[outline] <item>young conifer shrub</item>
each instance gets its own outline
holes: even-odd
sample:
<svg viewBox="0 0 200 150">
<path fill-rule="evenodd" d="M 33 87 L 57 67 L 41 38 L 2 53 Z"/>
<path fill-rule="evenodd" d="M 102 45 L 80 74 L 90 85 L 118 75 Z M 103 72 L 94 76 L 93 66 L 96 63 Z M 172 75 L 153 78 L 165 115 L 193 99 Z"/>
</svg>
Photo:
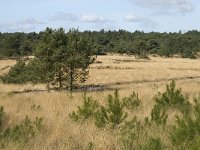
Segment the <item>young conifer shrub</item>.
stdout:
<svg viewBox="0 0 200 150">
<path fill-rule="evenodd" d="M 107 112 L 105 107 L 101 106 L 99 110 L 98 110 L 94 116 L 95 121 L 95 125 L 100 128 L 105 127 L 109 122 L 108 121 L 108 117 Z"/>
<path fill-rule="evenodd" d="M 11 67 L 10 71 L 6 74 L 1 77 L 1 80 L 5 83 L 10 83 L 21 84 L 27 82 L 27 77 L 25 73 L 26 71 L 26 66 L 25 62 L 19 61 L 15 66 Z"/>
<path fill-rule="evenodd" d="M 91 142 L 89 142 L 87 146 L 86 150 L 94 150 L 94 144 Z"/>
<path fill-rule="evenodd" d="M 142 147 L 140 140 L 146 136 L 145 134 L 144 136 L 144 128 L 143 124 L 140 121 L 139 122 L 135 116 L 131 121 L 127 121 L 121 126 L 119 131 L 120 135 L 120 137 L 119 139 L 122 145 L 121 146 L 123 150 L 130 150 L 141 149 Z"/>
<path fill-rule="evenodd" d="M 159 138 L 155 138 L 151 137 L 147 140 L 149 141 L 143 146 L 142 150 L 164 150 L 164 146 Z"/>
<path fill-rule="evenodd" d="M 5 116 L 4 107 L 2 106 L 0 106 L 0 131 L 3 125 L 4 117 Z"/>
<path fill-rule="evenodd" d="M 41 118 L 36 118 L 36 120 L 35 121 L 31 121 L 28 117 L 27 115 L 26 117 L 21 123 L 21 124 L 15 126 L 15 127 L 10 129 L 10 136 L 11 140 L 16 141 L 22 142 L 25 143 L 27 142 L 33 137 L 38 133 L 36 132 L 41 132 L 42 128 L 44 127 L 43 123 L 43 119 Z"/>
<path fill-rule="evenodd" d="M 77 112 L 73 111 L 73 112 L 69 114 L 70 118 L 74 120 L 75 121 L 80 120 L 78 119 L 82 119 L 84 120 L 94 116 L 94 115 L 96 112 L 99 106 L 98 102 L 92 99 L 94 98 L 90 97 L 88 97 L 85 93 L 83 96 L 83 106 L 78 106 L 78 108 Z"/>
<path fill-rule="evenodd" d="M 166 113 L 166 111 L 164 111 L 157 105 L 155 105 L 152 110 L 151 113 L 151 123 L 155 122 L 157 126 L 158 125 L 164 125 L 162 126 L 166 125 L 168 116 Z"/>
<path fill-rule="evenodd" d="M 92 97 L 88 97 L 85 95 L 84 94 L 83 99 L 84 101 L 83 106 L 78 106 L 78 108 L 77 112 L 73 111 L 73 112 L 69 114 L 69 117 L 75 121 L 82 119 L 84 120 L 89 118 L 93 118 L 97 127 L 104 127 L 108 124 L 111 124 L 113 128 L 118 125 L 122 123 L 127 117 L 127 112 L 124 111 L 125 107 L 124 103 L 119 97 L 119 95 L 117 89 L 114 93 L 114 95 L 108 95 L 107 99 L 107 103 L 106 106 L 98 105 L 100 104 L 96 101 L 94 101 Z"/>
<path fill-rule="evenodd" d="M 163 109 L 167 111 L 169 109 L 176 109 L 185 114 L 188 114 L 190 111 L 191 106 L 189 102 L 187 97 L 183 95 L 181 89 L 176 89 L 176 86 L 175 81 L 170 82 L 172 83 L 166 85 L 166 91 L 162 93 L 159 92 L 157 96 L 155 96 L 155 100 L 157 105 Z"/>
<path fill-rule="evenodd" d="M 79 120 L 79 116 L 77 115 L 75 111 L 71 112 L 73 113 L 69 113 L 69 117 L 74 121 L 78 121 Z"/>
<path fill-rule="evenodd" d="M 26 117 L 20 124 L 15 126 L 11 128 L 11 127 L 4 129 L 0 132 L 0 146 L 1 148 L 5 148 L 10 142 L 18 142 L 24 144 L 31 140 L 31 139 L 39 133 L 41 133 L 43 128 L 44 128 L 43 119 L 44 118 L 38 118 L 36 117 L 35 121 L 30 120 L 27 115 Z"/>
<path fill-rule="evenodd" d="M 179 117 L 177 117 L 176 124 L 173 128 L 171 132 L 171 140 L 174 146 L 180 147 L 185 149 L 189 149 L 192 146 L 199 145 L 200 135 L 200 97 L 199 99 L 195 99 L 195 104 L 192 109 L 193 112 L 191 116 L 186 115 L 181 118 Z"/>
<path fill-rule="evenodd" d="M 128 114 L 125 112 L 124 111 L 124 107 L 123 102 L 120 101 L 118 90 L 117 89 L 114 93 L 114 96 L 110 95 L 108 96 L 107 101 L 108 101 L 107 108 L 108 121 L 112 124 L 113 124 L 113 126 L 117 125 L 121 123 L 127 118 Z"/>
<path fill-rule="evenodd" d="M 130 110 L 134 110 L 140 106 L 141 102 L 141 100 L 139 98 L 138 94 L 134 92 L 128 97 L 123 98 L 123 102 L 126 108 Z"/>
</svg>

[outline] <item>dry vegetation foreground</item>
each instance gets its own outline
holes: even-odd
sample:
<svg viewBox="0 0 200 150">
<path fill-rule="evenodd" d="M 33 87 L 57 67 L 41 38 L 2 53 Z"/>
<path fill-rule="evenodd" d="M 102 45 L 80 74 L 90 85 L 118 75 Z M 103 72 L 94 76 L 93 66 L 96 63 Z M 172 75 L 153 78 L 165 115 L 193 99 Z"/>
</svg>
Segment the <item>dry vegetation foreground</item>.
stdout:
<svg viewBox="0 0 200 150">
<path fill-rule="evenodd" d="M 44 133 L 37 136 L 25 145 L 23 149 L 47 150 L 48 149 L 66 149 L 72 150 L 79 149 L 88 149 L 88 145 L 93 144 L 95 149 L 99 150 L 106 149 L 110 150 L 115 149 L 121 149 L 119 140 L 117 134 L 118 130 L 116 129 L 105 128 L 101 129 L 97 128 L 92 121 L 88 120 L 84 122 L 75 122 L 69 118 L 69 113 L 77 109 L 77 106 L 81 106 L 83 102 L 82 97 L 83 92 L 77 92 L 70 94 L 66 92 L 59 93 L 51 91 L 50 93 L 44 92 L 39 92 L 16 94 L 11 93 L 14 91 L 23 91 L 29 89 L 45 90 L 45 85 L 33 85 L 29 84 L 23 85 L 6 85 L 0 83 L 0 106 L 4 106 L 7 118 L 7 124 L 12 126 L 20 122 L 27 115 L 33 119 L 37 116 L 44 118 L 45 129 Z M 141 120 L 149 115 L 154 104 L 153 98 L 156 93 L 165 89 L 165 85 L 172 79 L 176 80 L 177 86 L 182 88 L 184 94 L 188 95 L 191 99 L 199 94 L 200 78 L 200 60 L 196 60 L 177 58 L 159 58 L 153 57 L 149 60 L 138 60 L 132 57 L 113 55 L 106 56 L 99 56 L 95 64 L 92 64 L 90 68 L 90 76 L 88 80 L 85 84 L 100 85 L 105 85 L 112 90 L 98 91 L 91 91 L 86 94 L 90 96 L 104 105 L 107 95 L 113 93 L 115 88 L 121 89 L 119 91 L 120 97 L 128 96 L 134 91 L 138 93 L 142 103 L 139 110 L 130 112 L 129 118 L 136 116 Z M 15 61 L 9 60 L 4 61 L 0 60 L 0 75 L 8 71 L 9 67 L 15 64 Z M 15 145 L 9 145 L 8 149 L 21 149 Z M 161 133 L 157 133 L 160 137 L 165 138 L 165 135 Z"/>
</svg>

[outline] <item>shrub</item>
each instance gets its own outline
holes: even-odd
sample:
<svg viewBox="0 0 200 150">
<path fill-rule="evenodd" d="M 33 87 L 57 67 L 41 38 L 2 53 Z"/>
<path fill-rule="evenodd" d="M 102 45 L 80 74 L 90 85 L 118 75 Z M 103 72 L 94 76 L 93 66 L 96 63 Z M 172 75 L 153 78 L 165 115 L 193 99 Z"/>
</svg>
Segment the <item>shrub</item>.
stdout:
<svg viewBox="0 0 200 150">
<path fill-rule="evenodd" d="M 164 125 L 162 126 L 166 125 L 167 120 L 168 116 L 165 111 L 161 110 L 161 107 L 160 107 L 156 105 L 155 105 L 153 109 L 152 108 L 151 117 L 151 123 L 154 122 L 158 125 Z"/>
<path fill-rule="evenodd" d="M 0 80 L 4 81 L 2 82 L 5 83 L 23 84 L 25 83 L 30 82 L 34 83 L 45 83 L 46 79 L 47 81 L 45 74 L 43 72 L 43 64 L 39 62 L 35 59 L 33 60 L 32 60 L 27 64 L 23 61 L 18 61 L 17 64 L 12 67 L 11 68 L 8 73 L 0 77 Z"/>
<path fill-rule="evenodd" d="M 130 121 L 126 121 L 124 125 L 120 127 L 120 141 L 122 145 L 121 145 L 123 150 L 133 150 L 137 149 L 144 150 L 159 150 L 164 149 L 164 146 L 159 138 L 151 138 L 153 137 L 148 138 L 148 135 L 150 128 L 145 125 L 145 124 L 140 121 L 138 121 L 136 117 Z"/>
<path fill-rule="evenodd" d="M 12 129 L 11 130 L 10 137 L 11 135 L 12 140 L 16 141 L 19 140 L 20 142 L 24 141 L 22 142 L 26 142 L 30 139 L 35 135 L 34 125 L 32 121 L 26 116 L 26 117 L 21 123 L 21 124 L 16 126 Z"/>
<path fill-rule="evenodd" d="M 108 117 L 107 112 L 105 108 L 106 107 L 101 106 L 100 108 L 96 113 L 94 117 L 95 121 L 95 125 L 100 128 L 107 126 L 105 125 L 109 123 L 108 121 Z"/>
<path fill-rule="evenodd" d="M 82 107 L 78 106 L 78 108 L 77 112 L 73 111 L 73 112 L 69 114 L 69 117 L 75 121 L 82 119 L 94 118 L 95 122 L 95 125 L 98 127 L 104 127 L 108 124 L 112 124 L 113 128 L 117 125 L 123 122 L 127 117 L 127 113 L 125 112 L 124 111 L 124 105 L 122 101 L 120 100 L 119 95 L 117 89 L 114 94 L 114 96 L 110 95 L 108 96 L 107 101 L 107 105 L 105 106 L 100 106 L 97 102 L 92 99 L 92 97 L 87 97 L 85 94 L 83 97 L 84 103 Z"/>
<path fill-rule="evenodd" d="M 128 114 L 123 111 L 124 107 L 122 101 L 121 103 L 119 96 L 118 91 L 117 89 L 114 93 L 114 96 L 110 95 L 109 95 L 107 100 L 108 102 L 107 107 L 108 107 L 107 109 L 108 121 L 114 125 L 114 126 L 118 124 L 119 124 L 126 119 L 127 115 Z"/>
<path fill-rule="evenodd" d="M 138 121 L 136 117 L 130 121 L 126 121 L 124 125 L 122 127 L 121 125 L 120 132 L 120 142 L 123 144 L 121 145 L 123 150 L 130 150 L 141 149 L 142 146 L 140 141 L 142 137 L 143 139 L 144 137 L 143 138 L 144 134 L 144 128 L 143 124 L 139 121 Z"/>
<path fill-rule="evenodd" d="M 94 117 L 96 126 L 99 127 L 105 127 L 107 123 L 108 124 L 112 124 L 112 126 L 113 128 L 121 123 L 127 118 L 128 114 L 125 112 L 124 111 L 124 105 L 122 101 L 121 101 L 119 97 L 118 90 L 117 89 L 114 93 L 114 96 L 110 95 L 109 94 L 107 100 L 107 104 L 104 108 L 104 106 L 101 106 L 99 110 L 96 112 Z"/>
<path fill-rule="evenodd" d="M 189 150 L 198 150 L 200 146 L 200 137 L 199 136 L 197 137 L 193 140 L 192 144 L 188 144 L 190 145 L 185 147 Z"/>
<path fill-rule="evenodd" d="M 12 128 L 3 129 L 0 133 L 0 143 L 1 148 L 3 148 L 7 146 L 10 142 L 13 142 L 26 143 L 38 133 L 40 133 L 44 127 L 43 120 L 43 118 L 38 118 L 36 117 L 35 121 L 31 121 L 28 117 L 27 115 L 26 117 L 20 124 L 15 126 Z"/>
<path fill-rule="evenodd" d="M 182 113 L 187 114 L 189 113 L 190 109 L 190 104 L 187 97 L 185 97 L 182 93 L 181 89 L 176 89 L 175 81 L 173 81 L 168 85 L 166 85 L 166 91 L 163 93 L 158 93 L 158 95 L 154 98 L 158 107 L 160 107 L 165 110 L 168 110 L 169 108 L 174 109 L 180 110 Z"/>
<path fill-rule="evenodd" d="M 171 137 L 172 143 L 176 146 L 184 148 L 188 148 L 195 144 L 196 144 L 200 143 L 198 141 L 200 138 L 200 101 L 200 97 L 197 101 L 197 99 L 195 99 L 195 104 L 193 107 L 192 112 L 193 110 L 193 115 L 185 117 L 179 118 L 181 117 L 177 117 L 176 124 L 176 126 L 173 126 L 173 128 L 171 132 Z"/>
<path fill-rule="evenodd" d="M 28 117 L 27 115 L 26 118 L 18 125 L 17 125 L 13 128 L 9 128 L 4 131 L 2 135 L 3 135 L 3 138 L 6 137 L 9 139 L 7 140 L 17 141 L 25 143 L 29 141 L 31 138 L 35 136 L 37 132 L 41 132 L 42 128 L 44 127 L 43 123 L 43 119 L 41 118 L 36 118 L 36 120 L 35 121 L 31 121 Z"/>
<path fill-rule="evenodd" d="M 72 120 L 77 121 L 79 120 L 79 116 L 77 115 L 75 111 L 71 112 L 73 113 L 69 113 L 69 116 Z"/>
<path fill-rule="evenodd" d="M 26 72 L 26 66 L 25 62 L 19 61 L 15 66 L 11 67 L 10 71 L 8 71 L 10 72 L 1 77 L 4 83 L 14 83 L 19 84 L 27 82 L 26 78 L 24 73 Z"/>
<path fill-rule="evenodd" d="M 83 96 L 83 105 L 82 107 L 78 106 L 78 108 L 77 113 L 73 111 L 70 115 L 69 113 L 70 118 L 74 120 L 75 121 L 76 121 L 82 118 L 83 119 L 87 119 L 91 117 L 93 117 L 99 106 L 99 105 L 96 100 L 95 102 L 92 97 L 85 96 L 87 95 L 85 93 Z"/>
<path fill-rule="evenodd" d="M 87 146 L 86 150 L 94 150 L 94 144 L 91 142 L 89 142 Z"/>
<path fill-rule="evenodd" d="M 3 125 L 4 115 L 5 115 L 4 108 L 3 106 L 0 106 L 0 131 Z"/>
<path fill-rule="evenodd" d="M 151 138 L 153 137 L 149 138 L 148 142 L 144 145 L 142 149 L 145 150 L 160 150 L 164 149 L 164 147 L 160 139 L 158 138 Z"/>
<path fill-rule="evenodd" d="M 124 104 L 127 109 L 131 110 L 135 110 L 136 108 L 140 106 L 141 102 L 141 100 L 139 98 L 138 94 L 134 92 L 133 92 L 131 96 L 127 97 L 124 98 L 123 101 Z"/>
<path fill-rule="evenodd" d="M 173 130 L 171 136 L 172 143 L 177 146 L 182 145 L 180 146 L 186 145 L 188 145 L 183 143 L 187 143 L 189 144 L 195 137 L 197 133 L 198 135 L 197 128 L 198 128 L 193 120 L 183 120 L 177 117 L 177 125 L 173 127 Z"/>
</svg>

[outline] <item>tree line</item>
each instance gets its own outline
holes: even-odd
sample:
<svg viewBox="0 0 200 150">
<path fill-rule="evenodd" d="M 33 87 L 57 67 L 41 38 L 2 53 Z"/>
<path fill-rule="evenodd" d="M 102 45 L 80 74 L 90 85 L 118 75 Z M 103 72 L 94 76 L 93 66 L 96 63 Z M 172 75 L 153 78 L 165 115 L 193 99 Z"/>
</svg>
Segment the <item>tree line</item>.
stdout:
<svg viewBox="0 0 200 150">
<path fill-rule="evenodd" d="M 175 54 L 179 54 L 183 57 L 196 58 L 200 45 L 200 32 L 196 31 L 191 31 L 183 34 L 181 33 L 145 33 L 137 31 L 133 33 L 124 30 L 114 31 L 106 31 L 102 30 L 98 32 L 94 31 L 93 32 L 89 31 L 81 32 L 75 29 L 71 29 L 67 32 L 62 28 L 56 29 L 46 28 L 46 30 L 39 33 L 5 33 L 0 35 L 5 38 L 0 38 L 0 56 L 5 57 L 19 57 L 29 55 L 33 55 L 36 57 L 32 60 L 26 61 L 18 59 L 17 64 L 11 68 L 9 72 L 0 77 L 1 80 L 5 83 L 12 83 L 21 84 L 29 82 L 36 84 L 41 83 L 46 84 L 48 91 L 52 88 L 54 89 L 63 90 L 63 89 L 72 91 L 73 89 L 77 88 L 79 84 L 84 82 L 87 80 L 89 73 L 89 66 L 95 59 L 97 55 L 101 55 L 112 52 L 113 53 L 124 53 L 136 56 L 140 58 L 148 58 L 148 54 L 152 54 L 170 57 L 174 56 Z"/>
<path fill-rule="evenodd" d="M 99 31 L 85 31 L 83 32 L 77 31 L 83 38 L 88 37 L 90 38 L 92 47 L 93 47 L 92 52 L 97 55 L 108 53 L 122 53 L 134 55 L 140 57 L 145 57 L 149 54 L 153 54 L 161 56 L 169 57 L 173 57 L 175 55 L 179 55 L 185 58 L 193 58 L 197 57 L 197 54 L 200 50 L 200 32 L 196 30 L 190 31 L 183 33 L 181 31 L 177 33 L 161 33 L 155 32 L 145 33 L 141 31 L 130 32 L 124 30 L 112 31 L 108 31 L 103 30 Z M 38 33 L 33 32 L 31 33 L 0 33 L 0 57 L 17 57 L 22 56 L 33 55 L 37 45 L 41 42 L 46 31 L 42 31 Z M 66 33 L 70 35 L 70 32 Z"/>
</svg>

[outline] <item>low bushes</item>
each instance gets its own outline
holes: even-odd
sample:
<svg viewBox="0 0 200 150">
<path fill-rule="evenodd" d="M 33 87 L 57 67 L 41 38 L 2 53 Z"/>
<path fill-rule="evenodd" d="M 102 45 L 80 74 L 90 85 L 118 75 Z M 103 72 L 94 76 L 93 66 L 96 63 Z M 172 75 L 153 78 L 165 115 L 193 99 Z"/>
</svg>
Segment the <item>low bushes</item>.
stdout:
<svg viewBox="0 0 200 150">
<path fill-rule="evenodd" d="M 78 106 L 78 108 L 77 112 L 75 112 L 73 111 L 70 115 L 69 113 L 70 118 L 71 118 L 76 121 L 80 119 L 80 118 L 84 119 L 93 118 L 94 121 L 96 126 L 102 128 L 100 127 L 104 127 L 109 124 L 114 128 L 116 126 L 120 124 L 128 117 L 128 113 L 126 112 L 125 108 L 129 108 L 129 103 L 131 103 L 130 108 L 133 109 L 139 105 L 140 103 L 140 101 L 136 95 L 131 95 L 131 97 L 120 99 L 118 91 L 116 90 L 114 93 L 114 95 L 109 95 L 106 100 L 107 102 L 105 106 L 101 105 L 96 101 L 91 98 L 93 97 L 88 97 L 85 95 L 83 96 L 83 100 L 84 102 L 82 107 Z"/>
<path fill-rule="evenodd" d="M 5 117 L 4 114 L 5 116 L 4 107 L 2 106 L 0 106 L 0 131 L 3 125 L 4 117 Z"/>
<path fill-rule="evenodd" d="M 149 122 L 150 124 L 155 123 L 158 125 L 162 125 L 162 126 L 166 125 L 168 117 L 168 113 L 170 112 L 174 112 L 174 111 L 178 113 L 178 112 L 186 116 L 190 114 L 191 109 L 191 105 L 189 102 L 188 97 L 184 96 L 182 93 L 181 89 L 176 89 L 176 86 L 174 81 L 170 82 L 172 83 L 166 85 L 166 91 L 162 93 L 158 92 L 158 94 L 154 97 L 155 103 L 151 112 L 151 117 L 150 119 L 146 118 L 146 122 Z"/>
<path fill-rule="evenodd" d="M 91 97 L 86 96 L 86 94 L 84 94 L 83 97 L 83 106 L 78 106 L 78 108 L 77 112 L 73 111 L 70 115 L 69 113 L 70 118 L 74 120 L 74 121 L 78 121 L 78 120 L 82 119 L 84 120 L 94 116 L 94 115 L 96 112 L 99 106 L 98 102 L 93 100 L 93 98 Z"/>
<path fill-rule="evenodd" d="M 114 97 L 113 95 L 109 95 L 107 98 L 107 105 L 105 106 L 101 106 L 101 107 L 97 112 L 95 115 L 95 124 L 99 127 L 105 127 L 107 123 L 108 124 L 111 124 L 113 128 L 117 125 L 118 125 L 124 121 L 127 117 L 128 116 L 127 112 L 124 111 L 125 106 L 121 99 L 120 100 L 119 95 L 117 89 L 114 93 Z"/>
<path fill-rule="evenodd" d="M 166 85 L 166 91 L 162 93 L 159 92 L 155 97 L 156 105 L 161 108 L 165 111 L 169 110 L 170 109 L 174 109 L 180 111 L 181 113 L 188 114 L 190 110 L 191 106 L 189 102 L 187 97 L 183 95 L 181 89 L 176 89 L 175 81 L 173 81 L 168 85 Z"/>
<path fill-rule="evenodd" d="M 101 105 L 91 97 L 84 96 L 84 103 L 82 107 L 78 107 L 77 113 L 73 112 L 70 117 L 77 121 L 81 118 L 86 119 L 91 118 L 94 122 L 96 126 L 102 128 L 111 125 L 115 130 L 111 131 L 116 132 L 119 137 L 119 141 L 121 144 L 121 149 L 128 150 L 135 150 L 133 149 L 146 150 L 179 149 L 199 149 L 200 143 L 200 98 L 194 99 L 194 105 L 190 104 L 188 97 L 182 93 L 181 89 L 177 88 L 175 83 L 173 80 L 171 83 L 166 85 L 166 91 L 157 94 L 154 98 L 155 103 L 152 109 L 150 114 L 144 120 L 135 116 L 128 116 L 129 112 L 137 109 L 141 104 L 138 94 L 134 93 L 128 97 L 120 98 L 118 91 L 115 91 L 113 95 L 109 95 L 106 100 L 107 101 L 106 105 Z M 175 117 L 175 121 L 168 123 L 169 118 L 172 112 Z M 130 118 L 134 118 L 131 121 Z"/>
<path fill-rule="evenodd" d="M 123 125 L 120 127 L 119 134 L 119 141 L 121 144 L 122 149 L 125 150 L 130 150 L 141 149 L 141 138 L 143 138 L 145 137 L 144 124 L 141 123 L 143 122 L 138 121 L 138 120 L 135 116 L 133 119 L 129 121 L 125 121 Z"/>
<path fill-rule="evenodd" d="M 9 70 L 9 74 L 7 74 L 1 77 L 3 82 L 6 83 L 16 83 L 18 84 L 27 82 L 27 77 L 25 73 L 26 71 L 26 66 L 25 62 L 18 62 L 15 66 L 11 67 L 10 72 Z"/>
<path fill-rule="evenodd" d="M 139 98 L 138 94 L 134 92 L 128 97 L 123 98 L 123 102 L 126 108 L 130 110 L 134 110 L 140 106 L 141 102 L 141 100 Z"/>
<path fill-rule="evenodd" d="M 13 127 L 6 127 L 2 126 L 4 122 L 5 114 L 4 109 L 1 105 L 0 110 L 0 148 L 5 148 L 9 143 L 13 142 L 17 142 L 23 144 L 27 143 L 30 140 L 35 136 L 40 133 L 41 133 L 44 127 L 43 118 L 40 118 L 36 117 L 36 118 L 33 122 L 27 115 L 26 118 L 23 120 L 22 120 L 20 124 Z"/>
<path fill-rule="evenodd" d="M 177 116 L 176 123 L 176 125 L 174 125 L 172 130 L 171 133 L 171 138 L 173 145 L 181 148 L 182 149 L 198 149 L 200 145 L 200 98 L 194 100 L 195 104 L 191 107 L 192 115 L 185 117 L 180 118 L 180 117 Z"/>
<path fill-rule="evenodd" d="M 164 150 L 165 148 L 165 147 L 159 138 L 156 138 L 150 137 L 147 142 L 148 143 L 144 144 L 145 145 L 141 148 L 144 150 L 162 150 L 163 149 Z"/>
<path fill-rule="evenodd" d="M 120 148 L 123 150 L 152 150 L 175 149 L 186 149 L 188 150 L 199 149 L 200 143 L 200 97 L 194 99 L 194 103 L 190 103 L 188 97 L 184 95 L 181 89 L 177 88 L 175 83 L 173 80 L 171 83 L 166 85 L 166 89 L 163 93 L 159 92 L 154 98 L 154 104 L 150 113 L 146 116 L 140 118 L 136 117 L 142 102 L 137 93 L 134 92 L 129 96 L 121 98 L 117 90 L 112 94 L 107 96 L 105 105 L 101 104 L 91 96 L 83 95 L 83 105 L 77 107 L 77 110 L 68 115 L 72 120 L 82 123 L 87 120 L 92 121 L 99 129 L 106 127 L 106 131 L 111 129 L 111 133 L 115 134 L 119 142 Z M 0 144 L 1 148 L 4 148 L 12 142 L 17 142 L 21 144 L 27 143 L 44 129 L 43 118 L 37 118 L 33 121 L 27 117 L 17 125 L 11 127 L 6 124 L 6 116 L 2 105 L 0 108 Z M 31 106 L 31 110 L 36 111 L 41 110 L 41 106 L 35 104 Z M 95 145 L 90 142 L 87 148 L 90 149 L 94 149 Z M 133 115 L 133 111 L 135 111 L 135 115 Z"/>
<path fill-rule="evenodd" d="M 26 63 L 22 61 L 18 61 L 17 64 L 12 67 L 11 68 L 9 72 L 0 77 L 0 79 L 4 82 L 2 83 L 6 83 L 23 84 L 28 82 L 37 83 L 43 83 L 45 80 L 44 76 L 41 72 L 41 67 L 39 66 L 43 65 L 34 60 L 33 60 L 26 64 Z"/>
</svg>

